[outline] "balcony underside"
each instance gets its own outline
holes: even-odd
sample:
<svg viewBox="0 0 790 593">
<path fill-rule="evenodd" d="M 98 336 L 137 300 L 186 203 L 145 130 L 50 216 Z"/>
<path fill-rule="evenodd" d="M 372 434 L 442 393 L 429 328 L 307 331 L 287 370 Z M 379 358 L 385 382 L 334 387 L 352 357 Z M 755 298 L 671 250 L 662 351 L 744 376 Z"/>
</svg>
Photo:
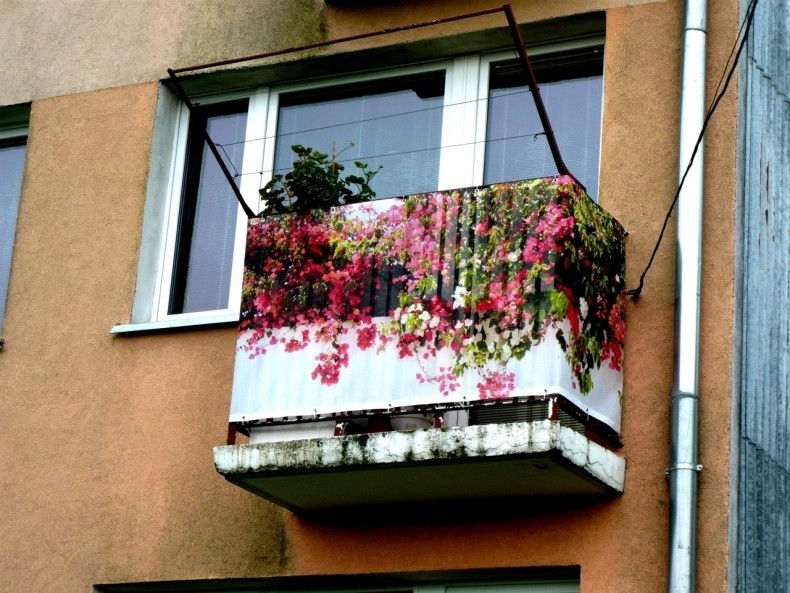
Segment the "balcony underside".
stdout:
<svg viewBox="0 0 790 593">
<path fill-rule="evenodd" d="M 471 501 L 510 499 L 550 498 L 555 501 L 615 495 L 623 491 L 626 460 L 557 421 L 541 421 L 382 433 L 280 442 L 216 447 L 213 452 L 217 471 L 230 481 L 266 499 L 299 513 L 403 507 L 427 508 Z"/>
</svg>

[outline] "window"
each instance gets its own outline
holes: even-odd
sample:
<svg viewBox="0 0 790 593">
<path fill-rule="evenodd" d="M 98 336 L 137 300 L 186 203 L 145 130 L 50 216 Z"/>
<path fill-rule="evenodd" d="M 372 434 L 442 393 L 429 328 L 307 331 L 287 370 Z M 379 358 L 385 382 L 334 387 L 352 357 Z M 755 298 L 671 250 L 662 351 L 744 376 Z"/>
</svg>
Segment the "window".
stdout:
<svg viewBox="0 0 790 593">
<path fill-rule="evenodd" d="M 201 132 L 205 127 L 214 142 L 223 146 L 223 152 L 232 170 L 240 170 L 242 161 L 247 115 L 247 100 L 208 106 L 199 110 L 190 123 L 188 154 L 184 176 L 183 196 L 180 208 L 174 254 L 174 263 L 167 305 L 168 315 L 228 309 L 238 204 L 235 196 L 219 166 L 203 140 Z"/>
<path fill-rule="evenodd" d="M 379 198 L 557 174 L 522 73 L 514 62 L 514 51 L 489 55 L 474 55 L 413 67 L 326 80 L 259 88 L 233 95 L 192 98 L 200 105 L 191 122 L 185 106 L 173 107 L 175 150 L 168 156 L 171 164 L 166 191 L 169 201 L 161 210 L 167 222 L 156 248 L 143 244 L 141 260 L 154 252 L 156 283 L 148 289 L 150 267 L 140 266 L 134 323 L 187 324 L 238 319 L 246 218 L 198 132 L 206 124 L 244 198 L 254 211 L 262 208 L 257 191 L 275 174 L 287 171 L 295 158 L 290 146 L 301 144 L 333 156 L 352 173 L 357 159 L 379 171 L 371 185 Z M 597 193 L 603 62 L 601 38 L 530 50 L 530 54 L 565 163 L 595 198 Z M 151 307 L 137 303 L 152 292 Z M 151 165 L 163 157 L 155 151 Z"/>
<path fill-rule="evenodd" d="M 9 283 L 12 254 L 22 182 L 26 150 L 26 142 L 27 128 L 23 127 L 0 129 L 0 330 L 2 330 L 4 315 Z"/>
<path fill-rule="evenodd" d="M 273 577 L 262 579 L 236 579 L 232 581 L 215 580 L 207 581 L 184 581 L 151 583 L 95 585 L 94 590 L 98 593 L 193 593 L 239 593 L 243 591 L 263 593 L 315 593 L 319 591 L 335 593 L 577 593 L 581 590 L 577 570 L 566 570 L 562 572 L 576 573 L 576 577 L 558 579 L 529 576 L 529 569 L 525 569 L 519 578 L 501 582 L 478 578 L 471 582 L 460 581 L 450 584 L 437 580 L 417 582 L 412 578 L 385 576 L 377 576 L 374 580 L 366 576 L 352 576 L 338 575 L 315 577 L 307 576 Z M 375 580 L 375 585 L 365 586 L 365 581 Z"/>
</svg>

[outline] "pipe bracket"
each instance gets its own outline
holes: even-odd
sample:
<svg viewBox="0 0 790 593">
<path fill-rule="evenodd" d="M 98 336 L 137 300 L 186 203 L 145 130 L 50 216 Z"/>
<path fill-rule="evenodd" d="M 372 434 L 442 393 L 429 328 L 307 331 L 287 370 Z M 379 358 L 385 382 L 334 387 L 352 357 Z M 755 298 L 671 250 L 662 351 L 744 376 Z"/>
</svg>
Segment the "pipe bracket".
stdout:
<svg viewBox="0 0 790 593">
<path fill-rule="evenodd" d="M 683 470 L 688 470 L 700 472 L 704 469 L 702 464 L 682 463 L 677 463 L 670 467 L 665 470 L 665 474 L 669 476 L 672 471 Z"/>
</svg>

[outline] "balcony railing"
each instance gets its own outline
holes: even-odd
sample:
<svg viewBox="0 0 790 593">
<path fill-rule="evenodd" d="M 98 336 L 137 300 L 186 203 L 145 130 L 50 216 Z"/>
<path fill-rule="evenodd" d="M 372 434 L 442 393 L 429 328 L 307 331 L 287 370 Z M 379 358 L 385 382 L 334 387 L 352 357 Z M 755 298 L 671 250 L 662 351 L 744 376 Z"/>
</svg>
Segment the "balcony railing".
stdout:
<svg viewBox="0 0 790 593">
<path fill-rule="evenodd" d="M 501 399 L 557 397 L 615 433 L 619 432 L 623 344 L 624 230 L 567 177 L 430 193 L 303 214 L 289 214 L 252 220 L 249 226 L 241 319 L 230 418 L 231 423 L 248 427 L 291 422 L 351 418 L 377 411 L 440 410 Z M 292 425 L 291 438 L 301 435 Z"/>
</svg>

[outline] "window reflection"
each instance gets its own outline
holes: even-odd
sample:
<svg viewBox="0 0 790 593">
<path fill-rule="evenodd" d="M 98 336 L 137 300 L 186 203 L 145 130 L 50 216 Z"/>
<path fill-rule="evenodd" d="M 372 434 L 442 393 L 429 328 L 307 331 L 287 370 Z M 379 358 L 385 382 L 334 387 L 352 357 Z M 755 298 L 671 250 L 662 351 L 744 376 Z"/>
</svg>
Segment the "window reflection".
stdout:
<svg viewBox="0 0 790 593">
<path fill-rule="evenodd" d="M 444 85 L 444 72 L 370 83 L 364 86 L 344 86 L 281 96 L 275 157 L 275 174 L 290 170 L 296 155 L 289 148 L 297 143 L 334 156 L 345 166 L 348 174 L 355 172 L 354 161 L 363 161 L 371 171 L 383 166 L 371 184 L 379 199 L 436 190 L 438 183 Z"/>
<path fill-rule="evenodd" d="M 588 194 L 597 200 L 601 126 L 602 90 L 602 52 L 590 53 L 588 49 L 585 53 L 569 53 L 556 55 L 548 59 L 535 59 L 533 65 L 540 90 L 563 160 L 569 169 L 586 187 Z M 552 176 L 558 173 L 521 66 L 516 61 L 492 64 L 489 93 L 487 143 L 485 161 L 484 183 L 489 184 L 506 181 Z"/>
</svg>

